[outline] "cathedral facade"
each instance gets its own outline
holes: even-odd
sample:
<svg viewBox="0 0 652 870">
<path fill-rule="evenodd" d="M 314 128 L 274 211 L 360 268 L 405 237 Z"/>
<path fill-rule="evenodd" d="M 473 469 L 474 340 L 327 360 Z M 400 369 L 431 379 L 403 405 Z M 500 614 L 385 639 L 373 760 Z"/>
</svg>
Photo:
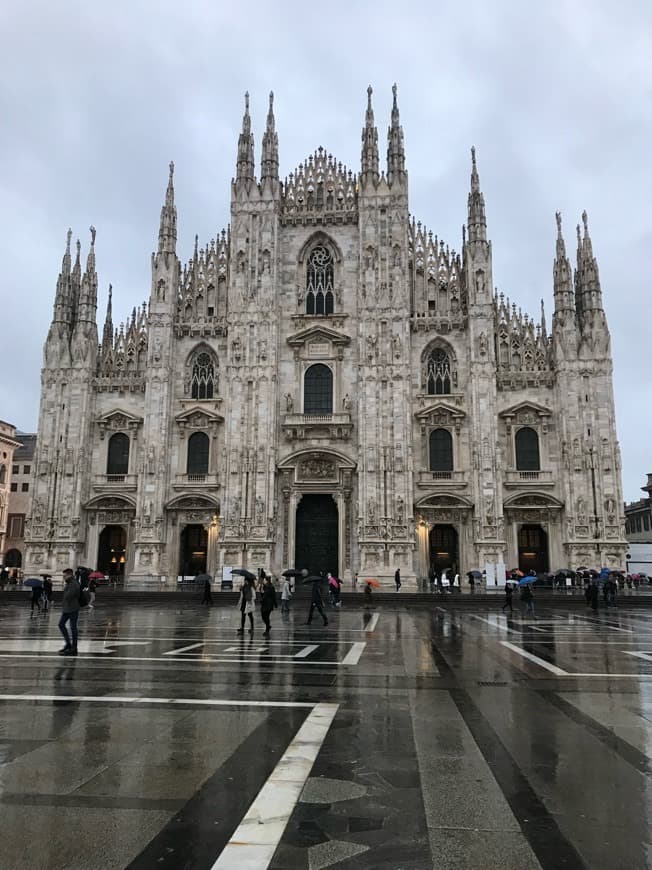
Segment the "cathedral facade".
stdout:
<svg viewBox="0 0 652 870">
<path fill-rule="evenodd" d="M 31 515 L 27 526 L 26 570 L 40 572 L 83 564 L 132 579 L 168 579 L 234 565 L 280 571 L 288 567 L 390 579 L 398 567 L 406 581 L 446 568 L 461 573 L 492 563 L 542 571 L 563 567 L 624 565 L 625 543 L 619 448 L 616 435 L 610 339 L 586 216 L 577 236 L 577 264 L 573 271 L 566 253 L 559 214 L 553 277 L 554 312 L 549 330 L 544 315 L 534 320 L 493 289 L 492 250 L 474 151 L 472 157 L 468 217 L 458 253 L 410 216 L 403 136 L 395 91 L 383 168 L 369 89 L 359 172 L 350 171 L 321 147 L 282 182 L 271 95 L 258 179 L 248 100 L 238 144 L 229 228 L 194 251 L 185 265 L 178 258 L 172 163 L 161 218 L 149 300 L 114 329 L 110 293 L 102 335 L 98 336 L 94 228 L 84 270 L 78 241 L 74 261 L 69 234 L 45 348 Z"/>
</svg>

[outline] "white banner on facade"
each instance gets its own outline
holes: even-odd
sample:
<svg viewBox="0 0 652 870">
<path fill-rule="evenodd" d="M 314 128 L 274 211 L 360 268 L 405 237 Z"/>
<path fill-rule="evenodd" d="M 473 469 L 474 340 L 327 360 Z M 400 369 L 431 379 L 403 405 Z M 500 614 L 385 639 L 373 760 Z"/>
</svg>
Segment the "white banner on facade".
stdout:
<svg viewBox="0 0 652 870">
<path fill-rule="evenodd" d="M 494 586 L 496 585 L 496 565 L 492 562 L 485 562 L 486 584 L 487 587 Z"/>
<path fill-rule="evenodd" d="M 499 587 L 505 585 L 506 579 L 506 568 L 504 562 L 498 561 L 496 568 L 496 583 Z"/>
</svg>

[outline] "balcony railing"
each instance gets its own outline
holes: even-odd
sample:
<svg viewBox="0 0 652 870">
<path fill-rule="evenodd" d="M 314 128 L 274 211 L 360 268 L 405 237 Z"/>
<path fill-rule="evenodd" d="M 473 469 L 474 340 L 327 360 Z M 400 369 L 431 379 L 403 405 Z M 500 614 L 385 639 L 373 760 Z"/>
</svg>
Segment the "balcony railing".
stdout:
<svg viewBox="0 0 652 870">
<path fill-rule="evenodd" d="M 101 474 L 93 476 L 93 485 L 94 489 L 105 489 L 125 490 L 136 489 L 137 485 L 137 475 L 133 474 Z"/>
<path fill-rule="evenodd" d="M 305 414 L 293 413 L 284 414 L 282 425 L 285 436 L 288 440 L 294 440 L 308 438 L 343 440 L 347 440 L 350 436 L 353 426 L 350 412 L 340 413 Z"/>
<path fill-rule="evenodd" d="M 195 489 L 196 487 L 203 488 L 208 487 L 215 488 L 219 486 L 218 477 L 217 473 L 210 473 L 200 474 L 192 473 L 190 474 L 177 474 L 174 479 L 173 484 L 173 488 L 177 490 L 190 487 Z"/>
<path fill-rule="evenodd" d="M 513 486 L 516 485 L 551 485 L 554 483 L 553 472 L 549 470 L 530 471 L 530 470 L 510 470 L 505 472 L 505 485 Z"/>
<path fill-rule="evenodd" d="M 467 485 L 468 477 L 467 472 L 462 470 L 440 471 L 420 471 L 418 475 L 418 486 L 443 486 L 458 487 Z"/>
</svg>

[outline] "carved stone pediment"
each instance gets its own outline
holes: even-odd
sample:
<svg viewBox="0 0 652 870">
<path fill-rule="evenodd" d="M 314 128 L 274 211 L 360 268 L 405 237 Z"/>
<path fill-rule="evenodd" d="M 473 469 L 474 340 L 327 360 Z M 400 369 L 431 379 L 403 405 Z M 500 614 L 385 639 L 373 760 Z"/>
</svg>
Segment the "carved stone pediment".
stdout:
<svg viewBox="0 0 652 870">
<path fill-rule="evenodd" d="M 105 436 L 106 432 L 126 431 L 130 430 L 134 432 L 143 425 L 143 418 L 120 409 L 114 409 L 104 414 L 96 419 L 96 423 L 100 430 L 100 436 L 102 440 Z"/>
<path fill-rule="evenodd" d="M 173 499 L 165 505 L 167 510 L 188 510 L 211 511 L 212 513 L 219 512 L 219 501 L 207 495 L 194 493 L 181 495 Z"/>
<path fill-rule="evenodd" d="M 541 508 L 557 510 L 561 510 L 564 506 L 562 502 L 552 496 L 539 493 L 530 493 L 512 497 L 504 502 L 504 510 L 508 510 L 526 508 Z"/>
<path fill-rule="evenodd" d="M 415 417 L 420 422 L 422 426 L 433 425 L 443 425 L 459 427 L 466 414 L 463 410 L 448 402 L 439 400 L 432 402 L 415 413 Z"/>
<path fill-rule="evenodd" d="M 509 423 L 528 424 L 545 422 L 548 418 L 552 416 L 552 412 L 546 407 L 537 403 L 529 401 L 524 401 L 511 406 L 504 410 L 499 412 L 499 416 L 503 418 Z"/>
<path fill-rule="evenodd" d="M 219 414 L 207 408 L 199 406 L 192 406 L 187 408 L 182 412 L 175 416 L 175 420 L 181 431 L 182 438 L 187 430 L 206 430 L 224 422 L 224 418 Z"/>
<path fill-rule="evenodd" d="M 343 348 L 351 343 L 351 338 L 345 334 L 322 324 L 315 324 L 288 336 L 287 343 L 295 349 L 295 353 L 302 350 L 309 356 L 332 356 L 334 352 L 341 353 Z"/>
</svg>

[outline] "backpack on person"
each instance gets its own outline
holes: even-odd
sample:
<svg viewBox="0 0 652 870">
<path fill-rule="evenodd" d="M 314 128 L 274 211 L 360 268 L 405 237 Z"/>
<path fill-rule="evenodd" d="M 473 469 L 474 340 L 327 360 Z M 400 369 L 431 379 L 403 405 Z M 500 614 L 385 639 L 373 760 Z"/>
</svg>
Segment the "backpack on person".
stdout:
<svg viewBox="0 0 652 870">
<path fill-rule="evenodd" d="M 79 600 L 80 608 L 84 608 L 90 604 L 90 597 L 89 593 L 87 589 L 80 586 Z"/>
</svg>

